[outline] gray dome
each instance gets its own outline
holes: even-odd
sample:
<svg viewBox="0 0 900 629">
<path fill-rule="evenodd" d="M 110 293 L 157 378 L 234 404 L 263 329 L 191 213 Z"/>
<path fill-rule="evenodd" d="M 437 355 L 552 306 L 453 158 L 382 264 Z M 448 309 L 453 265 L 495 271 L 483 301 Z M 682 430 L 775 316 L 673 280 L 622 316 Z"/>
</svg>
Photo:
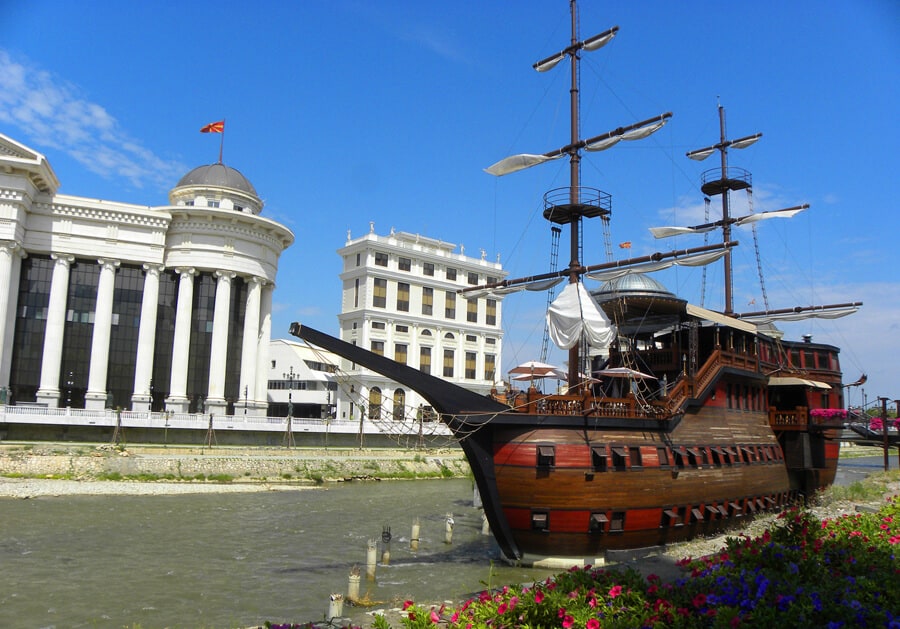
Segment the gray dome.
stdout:
<svg viewBox="0 0 900 629">
<path fill-rule="evenodd" d="M 221 163 L 216 163 L 195 168 L 185 175 L 178 183 L 176 188 L 186 186 L 212 186 L 236 189 L 253 196 L 257 196 L 255 189 L 246 177 L 237 170 Z"/>
<path fill-rule="evenodd" d="M 637 294 L 642 295 L 656 294 L 671 297 L 675 296 L 664 287 L 661 283 L 647 275 L 640 273 L 630 273 L 608 281 L 593 293 L 595 297 L 602 297 L 609 294 L 616 293 L 627 293 L 631 295 Z"/>
</svg>

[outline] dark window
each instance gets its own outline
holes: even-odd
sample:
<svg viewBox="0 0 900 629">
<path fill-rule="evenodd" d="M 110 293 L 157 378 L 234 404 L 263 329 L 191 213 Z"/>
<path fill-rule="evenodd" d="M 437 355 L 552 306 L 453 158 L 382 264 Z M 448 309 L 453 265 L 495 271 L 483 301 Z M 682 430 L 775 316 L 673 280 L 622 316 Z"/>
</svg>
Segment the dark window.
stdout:
<svg viewBox="0 0 900 629">
<path fill-rule="evenodd" d="M 471 285 L 477 285 L 478 283 L 478 273 L 476 272 L 468 272 L 467 277 L 467 283 Z"/>
<path fill-rule="evenodd" d="M 477 323 L 478 315 L 478 299 L 467 299 L 467 321 L 470 322 Z"/>
<path fill-rule="evenodd" d="M 400 282 L 397 286 L 397 310 L 403 312 L 409 312 L 410 284 Z"/>
<path fill-rule="evenodd" d="M 537 448 L 537 467 L 540 469 L 546 469 L 554 467 L 555 463 L 555 447 L 552 445 L 539 445 Z"/>
<path fill-rule="evenodd" d="M 404 334 L 408 333 L 409 329 L 407 325 L 401 325 L 399 324 L 395 326 L 395 328 L 397 333 L 404 333 Z"/>
<path fill-rule="evenodd" d="M 447 268 L 446 271 L 446 279 L 449 281 L 455 281 L 457 278 L 457 270 L 454 268 Z"/>
<path fill-rule="evenodd" d="M 595 512 L 590 514 L 589 531 L 591 533 L 603 533 L 608 525 L 609 521 L 605 513 Z"/>
<path fill-rule="evenodd" d="M 532 524 L 532 530 L 541 531 L 549 531 L 549 513 L 545 511 L 534 511 L 531 518 Z"/>
<path fill-rule="evenodd" d="M 384 355 L 384 341 L 377 341 L 373 340 L 371 343 L 371 351 L 376 354 L 380 356 Z"/>
<path fill-rule="evenodd" d="M 608 458 L 606 445 L 602 446 L 593 446 L 591 449 L 592 467 L 594 471 L 602 472 L 606 472 L 608 468 Z"/>
<path fill-rule="evenodd" d="M 476 379 L 476 368 L 477 356 L 475 352 L 465 352 L 465 379 Z"/>
<path fill-rule="evenodd" d="M 456 293 L 448 290 L 445 294 L 445 318 L 450 319 L 455 319 L 456 313 Z"/>
<path fill-rule="evenodd" d="M 422 292 L 422 315 L 433 315 L 433 288 L 427 287 L 423 287 Z"/>
<path fill-rule="evenodd" d="M 627 465 L 630 455 L 627 447 L 615 446 L 611 447 L 612 457 L 612 461 L 614 469 L 619 471 L 623 471 L 627 469 Z"/>
<path fill-rule="evenodd" d="M 668 449 L 665 447 L 657 447 L 657 451 L 659 463 L 660 468 L 667 468 L 670 466 L 670 462 L 668 453 Z"/>
<path fill-rule="evenodd" d="M 398 260 L 398 269 L 401 271 L 410 271 L 411 267 L 411 258 L 401 257 Z"/>
<path fill-rule="evenodd" d="M 484 379 L 491 382 L 494 380 L 496 371 L 495 360 L 495 355 L 491 354 L 485 354 L 484 359 L 485 359 L 484 366 Z"/>
<path fill-rule="evenodd" d="M 419 366 L 419 370 L 427 374 L 431 373 L 431 347 L 420 346 Z"/>
<path fill-rule="evenodd" d="M 21 266 L 15 325 L 12 362 L 10 376 L 11 401 L 22 402 L 35 402 L 40 380 L 42 354 L 54 261 L 46 256 L 31 255 L 21 261 Z M 60 406 L 65 404 L 65 391 L 63 391 Z M 61 391 L 65 384 L 62 380 L 60 386 Z"/>
<path fill-rule="evenodd" d="M 375 265 L 380 266 L 387 267 L 388 263 L 388 257 L 387 253 L 381 252 L 375 252 Z"/>
<path fill-rule="evenodd" d="M 443 353 L 443 376 L 452 378 L 454 374 L 454 350 L 450 349 L 445 349 Z"/>
<path fill-rule="evenodd" d="M 387 281 L 386 279 L 378 278 L 374 278 L 373 303 L 373 307 L 384 308 L 386 307 Z"/>
<path fill-rule="evenodd" d="M 427 262 L 423 264 L 423 274 L 427 276 L 434 276 L 435 267 L 433 263 Z"/>
<path fill-rule="evenodd" d="M 642 459 L 640 449 L 639 447 L 634 446 L 629 448 L 630 467 L 635 468 L 642 467 Z"/>
<path fill-rule="evenodd" d="M 497 300 L 493 299 L 486 299 L 486 319 L 485 321 L 486 325 L 496 325 L 497 321 L 497 316 L 496 312 L 497 308 Z"/>
<path fill-rule="evenodd" d="M 626 512 L 621 511 L 617 511 L 612 513 L 612 517 L 610 519 L 609 528 L 609 532 L 612 533 L 616 532 L 617 533 L 624 532 L 625 524 Z"/>
</svg>

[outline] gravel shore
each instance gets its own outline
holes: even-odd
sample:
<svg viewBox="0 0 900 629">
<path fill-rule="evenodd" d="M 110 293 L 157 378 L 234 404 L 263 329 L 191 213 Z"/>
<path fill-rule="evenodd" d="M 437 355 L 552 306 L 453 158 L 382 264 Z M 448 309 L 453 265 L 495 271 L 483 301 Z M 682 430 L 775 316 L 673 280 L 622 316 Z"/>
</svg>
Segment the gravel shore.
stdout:
<svg viewBox="0 0 900 629">
<path fill-rule="evenodd" d="M 312 488 L 295 484 L 184 482 L 155 482 L 41 479 L 37 478 L 10 478 L 0 477 L 0 498 L 14 498 L 25 499 L 39 497 L 51 497 L 81 495 L 165 495 L 211 493 L 261 492 L 266 491 L 293 491 Z"/>
</svg>

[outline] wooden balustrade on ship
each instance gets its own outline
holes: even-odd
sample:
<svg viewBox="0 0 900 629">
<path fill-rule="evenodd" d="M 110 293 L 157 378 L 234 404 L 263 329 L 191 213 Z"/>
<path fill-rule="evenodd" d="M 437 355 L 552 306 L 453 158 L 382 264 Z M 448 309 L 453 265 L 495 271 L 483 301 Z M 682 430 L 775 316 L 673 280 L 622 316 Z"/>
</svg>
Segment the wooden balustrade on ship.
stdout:
<svg viewBox="0 0 900 629">
<path fill-rule="evenodd" d="M 771 427 L 778 430 L 803 430 L 807 428 L 808 407 L 797 407 L 791 410 L 787 409 L 778 409 L 770 406 L 769 411 L 769 422 Z"/>
</svg>

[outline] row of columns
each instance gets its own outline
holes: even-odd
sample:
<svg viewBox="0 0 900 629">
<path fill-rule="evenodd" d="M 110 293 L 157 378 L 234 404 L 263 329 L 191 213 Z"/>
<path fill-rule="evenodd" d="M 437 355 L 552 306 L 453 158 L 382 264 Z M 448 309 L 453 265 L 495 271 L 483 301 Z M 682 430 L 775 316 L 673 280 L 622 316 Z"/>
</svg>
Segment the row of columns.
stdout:
<svg viewBox="0 0 900 629">
<path fill-rule="evenodd" d="M 249 278 L 241 351 L 240 389 L 250 408 L 264 411 L 267 407 L 268 344 L 271 332 L 272 283 L 255 276 Z M 75 256 L 67 254 L 52 254 L 53 266 L 37 402 L 53 407 L 58 407 L 61 393 L 59 385 L 70 271 Z M 101 409 L 105 407 L 116 268 L 121 264 L 118 260 L 100 258 L 100 269 L 85 406 L 89 409 Z M 156 329 L 160 275 L 164 269 L 162 265 L 144 264 L 145 277 L 138 337 L 132 405 L 132 410 L 149 410 L 151 401 L 151 385 Z M 166 408 L 174 412 L 187 412 L 190 401 L 187 396 L 188 355 L 190 344 L 194 280 L 198 272 L 193 268 L 178 268 L 179 284 L 170 382 Z M 231 285 L 236 273 L 228 271 L 216 271 L 217 280 L 206 410 L 213 413 L 224 414 L 227 402 L 224 396 L 230 311 Z M 0 367 L 0 381 L 5 386 L 9 382 L 15 315 L 16 296 L 12 292 L 14 275 L 18 275 L 21 265 L 12 263 L 26 254 L 17 243 L 2 242 L 0 246 L 0 338 L 4 349 Z"/>
</svg>

